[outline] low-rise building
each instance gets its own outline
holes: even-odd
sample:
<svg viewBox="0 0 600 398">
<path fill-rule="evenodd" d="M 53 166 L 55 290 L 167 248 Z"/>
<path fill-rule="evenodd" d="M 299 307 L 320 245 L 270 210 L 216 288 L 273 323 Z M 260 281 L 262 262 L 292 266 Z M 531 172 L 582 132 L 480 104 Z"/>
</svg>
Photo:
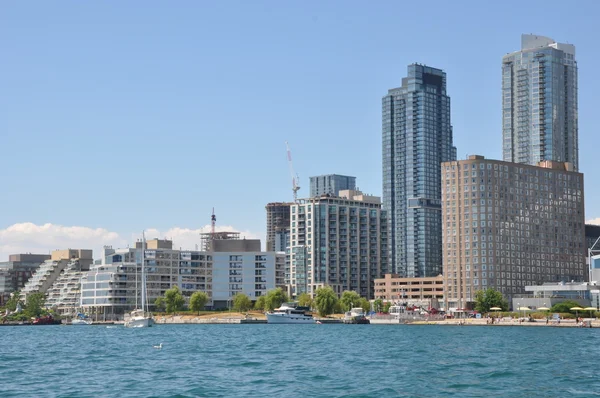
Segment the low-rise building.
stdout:
<svg viewBox="0 0 600 398">
<path fill-rule="evenodd" d="M 251 300 L 255 300 L 269 290 L 284 286 L 285 253 L 261 252 L 259 240 L 239 238 L 239 233 L 230 233 L 218 232 L 216 237 L 202 244 L 210 251 L 186 250 L 176 250 L 172 248 L 172 241 L 155 239 L 146 241 L 144 257 L 147 299 L 152 309 L 156 298 L 164 297 L 165 291 L 177 285 L 186 298 L 198 291 L 204 292 L 209 296 L 208 308 L 226 308 L 232 305 L 232 297 L 239 293 L 246 294 Z M 142 273 L 141 264 L 143 241 L 137 241 L 135 247 L 123 249 L 103 248 L 102 264 L 96 264 L 82 279 L 82 305 L 85 311 L 95 318 L 106 319 L 122 319 L 123 314 L 141 304 Z M 210 235 L 203 238 L 210 239 Z"/>
<path fill-rule="evenodd" d="M 439 308 L 434 303 L 443 302 L 444 292 L 444 279 L 442 275 L 435 277 L 427 277 L 405 278 L 395 274 L 387 274 L 382 278 L 375 279 L 375 298 L 394 302 L 405 302 L 421 306 L 425 306 Z"/>
</svg>

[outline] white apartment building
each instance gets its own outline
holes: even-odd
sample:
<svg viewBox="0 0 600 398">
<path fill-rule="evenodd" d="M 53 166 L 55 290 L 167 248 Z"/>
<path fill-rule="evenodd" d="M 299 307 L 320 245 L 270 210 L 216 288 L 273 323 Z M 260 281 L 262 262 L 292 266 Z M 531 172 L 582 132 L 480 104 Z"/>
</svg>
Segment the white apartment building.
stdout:
<svg viewBox="0 0 600 398">
<path fill-rule="evenodd" d="M 270 290 L 284 285 L 285 254 L 260 251 L 260 240 L 251 240 L 239 239 L 239 234 L 232 234 L 233 239 L 216 240 L 211 243 L 212 251 L 176 250 L 172 248 L 172 241 L 156 239 L 146 241 L 144 256 L 148 302 L 151 308 L 158 297 L 164 297 L 165 291 L 175 286 L 179 287 L 183 295 L 188 297 L 197 291 L 204 291 L 209 297 L 208 307 L 217 308 L 226 308 L 231 305 L 231 298 L 238 293 L 246 294 L 251 300 L 255 300 Z M 105 246 L 101 265 L 97 264 L 84 277 L 82 283 L 82 305 L 85 311 L 91 314 L 96 314 L 95 318 L 110 319 L 121 319 L 123 314 L 141 304 L 141 271 L 142 241 L 137 241 L 135 248 L 117 249 Z"/>
<path fill-rule="evenodd" d="M 374 298 L 374 278 L 382 278 L 387 271 L 387 230 L 385 214 L 381 209 L 381 202 L 379 197 L 367 195 L 355 190 L 342 190 L 339 197 L 328 195 L 307 199 L 302 199 L 291 206 L 291 231 L 289 257 L 289 263 L 286 267 L 285 281 L 289 295 L 294 298 L 305 292 L 312 296 L 319 287 L 330 286 L 339 294 L 346 290 L 352 290 L 366 298 Z"/>
</svg>

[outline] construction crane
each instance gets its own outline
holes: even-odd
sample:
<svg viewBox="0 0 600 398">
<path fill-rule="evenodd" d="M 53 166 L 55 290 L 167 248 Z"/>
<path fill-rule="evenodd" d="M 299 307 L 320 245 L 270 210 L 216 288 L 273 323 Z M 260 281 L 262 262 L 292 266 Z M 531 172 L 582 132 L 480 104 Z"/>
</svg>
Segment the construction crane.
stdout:
<svg viewBox="0 0 600 398">
<path fill-rule="evenodd" d="M 292 178 L 292 188 L 294 200 L 294 202 L 297 202 L 297 191 L 301 188 L 298 184 L 299 177 L 298 176 L 294 171 L 291 154 L 291 150 L 290 150 L 288 142 L 286 140 L 286 145 L 288 162 L 291 176 Z"/>
</svg>

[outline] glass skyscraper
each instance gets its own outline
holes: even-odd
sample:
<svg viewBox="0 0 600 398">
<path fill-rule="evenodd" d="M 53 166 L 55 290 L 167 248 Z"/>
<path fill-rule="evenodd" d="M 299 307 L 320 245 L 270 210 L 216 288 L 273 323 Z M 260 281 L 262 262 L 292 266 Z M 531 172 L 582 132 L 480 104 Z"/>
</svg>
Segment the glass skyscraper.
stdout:
<svg viewBox="0 0 600 398">
<path fill-rule="evenodd" d="M 383 188 L 384 209 L 388 216 L 389 269 L 403 277 L 422 277 L 439 275 L 442 271 L 441 163 L 456 160 L 456 149 L 453 145 L 452 127 L 450 121 L 450 99 L 446 92 L 446 74 L 441 70 L 418 64 L 408 65 L 408 77 L 402 79 L 402 86 L 389 90 L 382 100 Z"/>
<path fill-rule="evenodd" d="M 575 46 L 568 44 L 558 43 L 547 37 L 532 35 L 522 35 L 521 51 L 508 54 L 503 57 L 502 64 L 503 112 L 503 161 L 535 165 L 542 160 L 548 160 L 573 163 L 574 171 L 578 171 L 578 141 L 577 66 L 575 55 Z"/>
</svg>

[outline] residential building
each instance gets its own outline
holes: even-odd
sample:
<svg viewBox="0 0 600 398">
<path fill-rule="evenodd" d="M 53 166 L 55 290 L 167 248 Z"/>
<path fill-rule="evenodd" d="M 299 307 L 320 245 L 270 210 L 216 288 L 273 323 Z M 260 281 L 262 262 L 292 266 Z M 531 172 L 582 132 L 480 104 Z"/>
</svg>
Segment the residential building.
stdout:
<svg viewBox="0 0 600 398">
<path fill-rule="evenodd" d="M 400 303 L 407 303 L 418 306 L 439 308 L 438 304 L 443 302 L 444 292 L 444 279 L 442 275 L 434 277 L 410 278 L 402 278 L 395 274 L 387 274 L 382 278 L 375 279 L 375 298 Z"/>
<path fill-rule="evenodd" d="M 260 240 L 248 239 L 240 239 L 238 232 L 217 232 L 213 240 L 205 241 L 202 247 L 209 247 L 211 251 L 183 250 L 174 250 L 170 240 L 151 239 L 147 241 L 144 253 L 147 295 L 151 308 L 158 297 L 164 297 L 165 291 L 177 285 L 185 297 L 190 297 L 195 291 L 204 291 L 209 297 L 208 308 L 226 308 L 231 305 L 231 298 L 238 293 L 247 294 L 253 301 L 275 287 L 284 287 L 285 253 L 264 252 L 260 251 Z M 82 279 L 82 305 L 94 318 L 109 319 L 122 319 L 123 314 L 139 305 L 141 298 L 141 257 L 143 242 L 138 240 L 133 248 L 117 249 L 108 246 L 103 249 L 102 263 L 94 266 Z"/>
<path fill-rule="evenodd" d="M 290 208 L 293 203 L 285 202 L 273 202 L 266 205 L 267 222 L 266 251 L 270 251 L 285 252 L 288 243 L 286 240 L 286 234 L 289 239 L 290 217 Z"/>
<path fill-rule="evenodd" d="M 34 272 L 44 261 L 50 259 L 50 255 L 26 253 L 28 254 L 15 254 L 9 255 L 9 260 L 4 262 L 0 262 L 0 304 L 2 304 L 10 297 L 10 293 L 16 291 L 21 290 Z"/>
<path fill-rule="evenodd" d="M 64 272 L 69 270 L 86 271 L 90 269 L 90 266 L 93 262 L 93 257 L 92 250 L 78 249 L 67 249 L 63 250 L 56 250 L 51 252 L 50 259 L 43 262 L 36 270 L 29 280 L 25 284 L 21 292 L 21 298 L 26 302 L 27 296 L 33 293 L 42 293 L 47 294 L 55 282 Z"/>
<path fill-rule="evenodd" d="M 491 287 L 501 292 L 510 301 L 514 296 L 525 293 L 525 286 L 570 281 L 583 282 L 588 276 L 585 258 L 587 251 L 584 228 L 584 183 L 582 174 L 573 171 L 569 163 L 544 161 L 535 166 L 486 159 L 481 156 L 471 156 L 466 160 L 442 163 L 442 213 L 444 225 L 443 234 L 445 299 L 450 309 L 467 308 L 474 302 L 476 291 Z"/>
<path fill-rule="evenodd" d="M 442 162 L 456 160 L 456 149 L 453 145 L 453 136 L 450 118 L 450 98 L 446 92 L 446 74 L 441 70 L 418 64 L 408 65 L 408 77 L 402 79 L 402 86 L 389 90 L 382 100 L 382 125 L 383 205 L 388 217 L 388 233 L 389 255 L 391 271 L 405 277 L 423 277 L 440 275 L 442 268 L 441 238 L 442 234 L 441 217 L 440 166 Z"/>
<path fill-rule="evenodd" d="M 331 286 L 338 295 L 347 290 L 352 290 L 366 298 L 372 298 L 374 294 L 374 280 L 383 276 L 388 271 L 387 262 L 387 228 L 385 214 L 381 209 L 380 198 L 352 190 L 342 190 L 339 197 L 323 196 L 300 200 L 291 206 L 291 243 L 289 253 L 289 266 L 286 270 L 285 280 L 291 297 L 297 297 L 304 292 L 313 296 L 317 289 L 324 286 Z"/>
<path fill-rule="evenodd" d="M 325 175 L 310 177 L 310 197 L 316 197 L 327 194 L 335 196 L 339 196 L 340 191 L 345 190 L 356 190 L 356 177 L 333 174 Z"/>
<path fill-rule="evenodd" d="M 575 57 L 575 46 L 557 42 L 547 37 L 525 34 L 521 38 L 521 50 L 505 55 L 502 60 L 503 152 L 503 161 L 534 165 L 543 160 L 572 163 L 574 172 L 578 170 L 578 72 Z"/>
</svg>

